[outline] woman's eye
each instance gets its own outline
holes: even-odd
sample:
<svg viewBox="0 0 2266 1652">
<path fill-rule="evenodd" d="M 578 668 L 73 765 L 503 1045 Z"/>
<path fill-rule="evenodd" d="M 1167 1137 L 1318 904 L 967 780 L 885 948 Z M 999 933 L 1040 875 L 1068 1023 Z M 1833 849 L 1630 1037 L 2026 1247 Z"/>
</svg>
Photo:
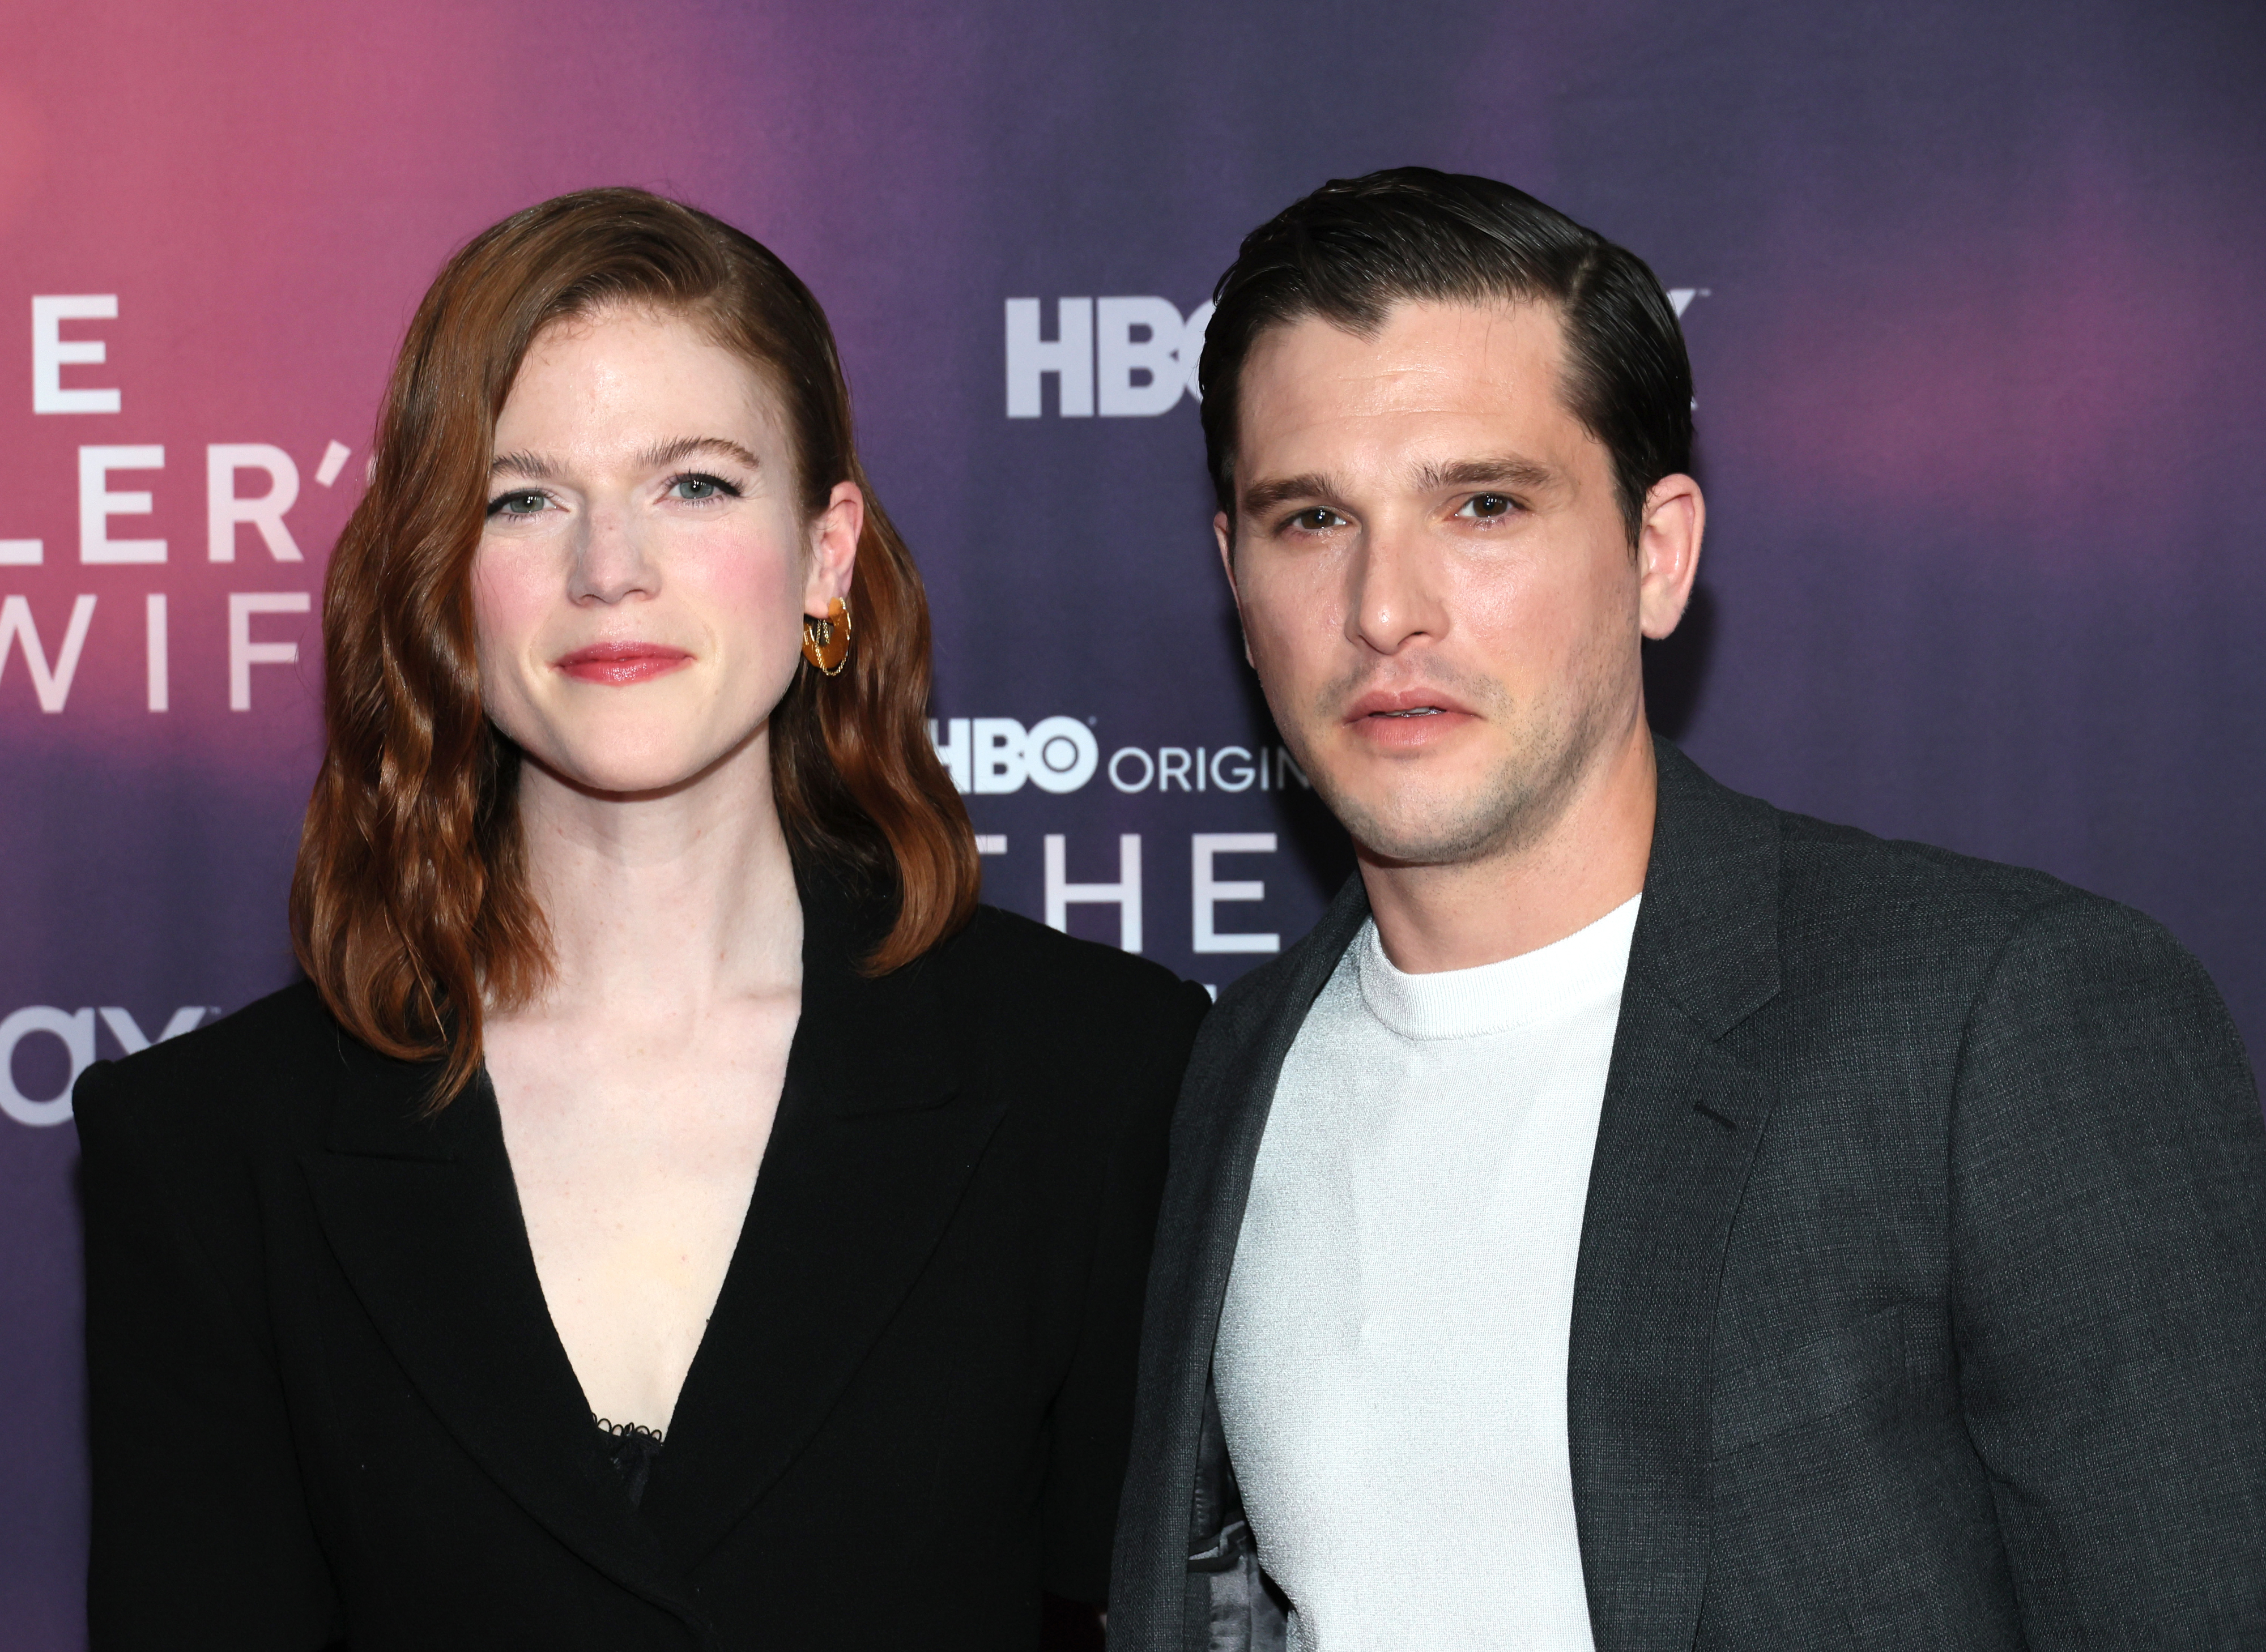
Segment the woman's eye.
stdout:
<svg viewBox="0 0 2266 1652">
<path fill-rule="evenodd" d="M 1506 496 L 1494 493 L 1481 493 L 1466 501 L 1459 510 L 1458 514 L 1481 519 L 1491 519 L 1508 514 L 1516 508 L 1515 502 Z"/>
<path fill-rule="evenodd" d="M 669 485 L 669 497 L 690 502 L 699 502 L 720 497 L 737 497 L 740 491 L 721 478 L 708 475 L 695 474 L 677 477 Z"/>
<path fill-rule="evenodd" d="M 523 516 L 539 513 L 548 504 L 547 497 L 538 491 L 521 491 L 501 495 L 489 504 L 487 513 L 491 516 Z"/>
</svg>

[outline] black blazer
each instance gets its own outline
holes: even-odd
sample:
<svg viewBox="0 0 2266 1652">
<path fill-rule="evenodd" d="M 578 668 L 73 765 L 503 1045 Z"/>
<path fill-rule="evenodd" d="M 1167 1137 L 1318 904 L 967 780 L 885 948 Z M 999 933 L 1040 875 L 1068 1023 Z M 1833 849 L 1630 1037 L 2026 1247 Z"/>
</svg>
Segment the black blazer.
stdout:
<svg viewBox="0 0 2266 1652">
<path fill-rule="evenodd" d="M 1597 1652 L 2266 1648 L 2266 1130 L 2238 1036 L 2200 966 L 2149 920 L 2046 877 L 1793 816 L 1721 788 L 1663 741 L 1657 824 L 1602 1111 L 1579 1255 L 1569 1350 L 1569 1444 L 1577 1524 Z M 1210 1388 L 1213 1346 L 1258 1146 L 1285 1052 L 1367 910 L 1356 879 L 1307 941 L 1226 991 L 1199 1038 L 1179 1112 L 1148 1308 L 1140 1401 L 1109 1615 L 1113 1652 L 1245 1652 L 1283 1643 L 1283 1603 L 1255 1562 Z"/>
<path fill-rule="evenodd" d="M 807 881 L 804 999 L 777 1120 L 736 1252 L 640 1508 L 629 1503 L 548 1318 L 521 1219 L 491 1091 L 479 1085 L 429 1123 L 415 1117 L 434 1071 L 381 1059 L 344 1036 L 303 984 L 194 1034 L 85 1073 L 75 1095 L 84 1159 L 94 1492 L 90 1614 L 94 1648 L 301 1652 L 340 1641 L 362 1648 L 1029 1648 L 1038 1641 L 1042 1590 L 1100 1602 L 1127 1443 L 1137 1325 L 1172 1101 L 1206 996 L 1157 966 L 990 909 L 925 959 L 875 981 L 852 967 L 883 915 Z"/>
</svg>

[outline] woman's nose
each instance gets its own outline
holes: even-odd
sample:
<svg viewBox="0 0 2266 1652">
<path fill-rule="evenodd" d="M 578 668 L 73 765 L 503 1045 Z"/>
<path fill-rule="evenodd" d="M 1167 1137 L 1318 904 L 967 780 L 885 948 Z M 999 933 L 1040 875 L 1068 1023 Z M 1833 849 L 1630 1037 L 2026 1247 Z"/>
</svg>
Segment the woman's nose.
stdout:
<svg viewBox="0 0 2266 1652">
<path fill-rule="evenodd" d="M 584 519 L 570 573 L 570 599 L 578 602 L 615 603 L 634 595 L 651 595 L 656 587 L 655 571 L 647 551 L 647 535 L 625 510 L 609 506 L 592 510 Z"/>
</svg>

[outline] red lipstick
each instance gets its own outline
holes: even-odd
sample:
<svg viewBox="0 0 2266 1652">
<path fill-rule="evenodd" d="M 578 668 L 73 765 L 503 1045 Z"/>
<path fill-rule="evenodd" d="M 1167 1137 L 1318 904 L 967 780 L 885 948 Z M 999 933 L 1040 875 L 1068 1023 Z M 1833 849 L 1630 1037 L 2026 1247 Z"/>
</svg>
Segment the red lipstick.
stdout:
<svg viewBox="0 0 2266 1652">
<path fill-rule="evenodd" d="M 628 641 L 594 644 L 567 653 L 554 662 L 555 668 L 576 680 L 615 686 L 627 686 L 665 675 L 690 663 L 692 657 L 683 650 L 659 644 Z"/>
</svg>

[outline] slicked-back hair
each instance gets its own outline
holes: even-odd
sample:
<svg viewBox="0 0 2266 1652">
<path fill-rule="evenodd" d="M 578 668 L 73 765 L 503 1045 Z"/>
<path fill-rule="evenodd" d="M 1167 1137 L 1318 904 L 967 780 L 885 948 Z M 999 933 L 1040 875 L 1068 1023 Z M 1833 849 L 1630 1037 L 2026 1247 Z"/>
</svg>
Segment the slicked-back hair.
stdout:
<svg viewBox="0 0 2266 1652">
<path fill-rule="evenodd" d="M 516 808 L 521 753 L 489 721 L 481 704 L 471 575 L 485 521 L 495 425 L 529 347 L 547 326 L 623 305 L 682 317 L 751 366 L 779 400 L 804 513 L 815 518 L 844 480 L 866 496 L 851 590 L 855 633 L 847 668 L 830 680 L 802 665 L 768 724 L 773 796 L 794 859 L 894 896 L 895 922 L 864 965 L 877 974 L 909 963 L 967 921 L 976 905 L 979 867 L 968 815 L 925 729 L 931 677 L 929 616 L 921 578 L 859 463 L 846 386 L 828 320 L 807 287 L 766 247 L 708 215 L 640 190 L 611 187 L 565 195 L 522 211 L 470 241 L 443 268 L 412 319 L 380 411 L 369 484 L 335 546 L 323 593 L 325 746 L 303 832 L 290 899 L 296 955 L 335 1018 L 364 1044 L 400 1059 L 446 1059 L 432 1105 L 445 1106 L 479 1070 L 484 1003 L 520 1004 L 541 990 L 552 968 L 548 928 L 530 887 Z"/>
<path fill-rule="evenodd" d="M 1633 545 L 1641 530 L 1644 501 L 1656 482 L 1691 467 L 1692 375 L 1678 319 L 1652 270 L 1634 255 L 1511 186 L 1482 178 L 1408 166 L 1327 183 L 1252 232 L 1217 284 L 1199 371 L 1208 462 L 1220 512 L 1236 518 L 1234 468 L 1241 373 L 1252 347 L 1268 331 L 1314 317 L 1364 337 L 1379 332 L 1394 306 L 1406 302 L 1542 302 L 1558 309 L 1565 346 L 1562 396 L 1568 410 L 1609 451 L 1618 504 Z"/>
</svg>

